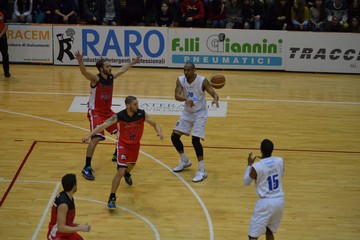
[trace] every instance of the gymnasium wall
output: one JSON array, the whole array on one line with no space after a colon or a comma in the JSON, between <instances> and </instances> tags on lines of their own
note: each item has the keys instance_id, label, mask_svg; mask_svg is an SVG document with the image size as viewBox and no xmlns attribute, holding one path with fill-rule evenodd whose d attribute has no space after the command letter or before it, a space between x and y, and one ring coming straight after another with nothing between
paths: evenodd
<instances>
[{"instance_id":1,"label":"gymnasium wall","mask_svg":"<svg viewBox=\"0 0 360 240\"><path fill-rule=\"evenodd\" d=\"M93 66L99 57L106 57L110 59L113 66L118 66L130 61L137 55L143 56L140 66L149 67L161 67L182 68L185 62L190 61L194 62L198 68L229 69L273 70L311 72L360 73L360 34L350 33L329 33L252 30L211 29L168 28L146 27L126 27L59 25L21 25L9 24L8 35L10 61L18 63L38 63L60 65L78 65L74 55L75 51L80 50L84 52L84 64Z\"/></svg>"}]
</instances>

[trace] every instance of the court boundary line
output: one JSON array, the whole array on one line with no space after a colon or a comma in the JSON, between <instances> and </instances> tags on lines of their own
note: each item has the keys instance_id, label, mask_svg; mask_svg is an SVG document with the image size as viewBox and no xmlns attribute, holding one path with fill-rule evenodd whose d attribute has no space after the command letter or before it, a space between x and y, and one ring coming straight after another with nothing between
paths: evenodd
<instances>
[{"instance_id":1,"label":"court boundary line","mask_svg":"<svg viewBox=\"0 0 360 240\"><path fill-rule=\"evenodd\" d=\"M34 141L30 147L30 148L22 161L10 183L7 189L3 195L0 201L0 207L2 206L11 190L14 184L22 169L34 148L36 144L36 141Z\"/></svg>"},{"instance_id":2,"label":"court boundary line","mask_svg":"<svg viewBox=\"0 0 360 240\"><path fill-rule=\"evenodd\" d=\"M350 102L342 101L338 102L332 101L328 101L306 100L301 100L279 99L268 99L236 98L231 98L230 96L226 96L228 97L220 98L220 100L225 101L244 101L265 102L270 102L291 103L297 103L318 104L325 104L346 105L360 105L360 102ZM43 95L54 95L75 96L89 96L88 94L80 93L71 93L49 92L42 92L10 91L0 91L0 93L13 94L22 94ZM138 98L143 98L145 99L150 98L169 99L173 99L173 97L171 96L143 96L139 95ZM113 97L125 97L128 95L113 95ZM212 98L206 98L208 100Z\"/></svg>"},{"instance_id":3,"label":"court boundary line","mask_svg":"<svg viewBox=\"0 0 360 240\"><path fill-rule=\"evenodd\" d=\"M314 149L289 149L277 148L273 150L275 151L294 152L306 152L323 153L327 153L356 154L360 154L360 151L335 150ZM204 150L205 149L216 149L237 150L259 150L259 148L253 147L236 147L216 146L207 146L203 145ZM61 141L51 141L37 140L37 142L50 143L60 143L71 144L69 143L76 144L84 144L81 142ZM156 147L168 147L172 148L173 146L172 145L160 144L147 144L141 143L141 146ZM98 144L105 145L112 145L114 144L108 143L104 143L102 142ZM193 148L193 146L191 145L184 145L185 148Z\"/></svg>"},{"instance_id":4,"label":"court boundary line","mask_svg":"<svg viewBox=\"0 0 360 240\"><path fill-rule=\"evenodd\" d=\"M44 211L43 212L42 216L34 233L32 237L32 240L36 240L37 237L44 222L50 208L53 203L53 198L54 200L60 186L60 182L57 182L52 194Z\"/></svg>"}]
</instances>

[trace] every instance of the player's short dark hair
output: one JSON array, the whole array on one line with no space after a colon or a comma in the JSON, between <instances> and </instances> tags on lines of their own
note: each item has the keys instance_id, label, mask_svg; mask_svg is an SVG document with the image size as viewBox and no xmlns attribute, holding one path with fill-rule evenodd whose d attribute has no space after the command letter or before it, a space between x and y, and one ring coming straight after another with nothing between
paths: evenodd
<instances>
[{"instance_id":1,"label":"player's short dark hair","mask_svg":"<svg viewBox=\"0 0 360 240\"><path fill-rule=\"evenodd\" d=\"M109 59L105 58L101 58L96 62L96 66L99 71L101 70L99 69L104 67L104 63L107 61L109 61Z\"/></svg>"},{"instance_id":2,"label":"player's short dark hair","mask_svg":"<svg viewBox=\"0 0 360 240\"><path fill-rule=\"evenodd\" d=\"M267 156L271 156L272 153L274 148L274 145L272 141L268 139L264 139L261 143L261 150L263 154L263 155Z\"/></svg>"},{"instance_id":3,"label":"player's short dark hair","mask_svg":"<svg viewBox=\"0 0 360 240\"><path fill-rule=\"evenodd\" d=\"M64 175L62 179L62 184L64 191L68 192L72 190L75 185L77 184L76 175L71 173Z\"/></svg>"},{"instance_id":4,"label":"player's short dark hair","mask_svg":"<svg viewBox=\"0 0 360 240\"><path fill-rule=\"evenodd\" d=\"M125 99L125 104L130 104L135 100L136 100L138 99L134 96L127 96Z\"/></svg>"},{"instance_id":5,"label":"player's short dark hair","mask_svg":"<svg viewBox=\"0 0 360 240\"><path fill-rule=\"evenodd\" d=\"M189 61L185 63L185 65L190 65L192 69L195 69L195 66L193 62L192 62Z\"/></svg>"}]
</instances>

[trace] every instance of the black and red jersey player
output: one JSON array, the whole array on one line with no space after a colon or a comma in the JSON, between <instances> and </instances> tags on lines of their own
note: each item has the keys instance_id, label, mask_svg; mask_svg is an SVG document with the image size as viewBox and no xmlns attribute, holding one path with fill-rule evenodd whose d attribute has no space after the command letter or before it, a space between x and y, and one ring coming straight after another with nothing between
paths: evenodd
<instances>
[{"instance_id":1,"label":"black and red jersey player","mask_svg":"<svg viewBox=\"0 0 360 240\"><path fill-rule=\"evenodd\" d=\"M114 80L124 73L134 65L140 62L141 56L133 59L133 61L123 66L116 72L112 75L111 63L109 59L103 58L97 61L96 66L99 72L98 75L88 71L87 70L83 62L83 54L76 50L75 56L79 64L80 71L85 78L90 81L91 90L88 105L88 111L87 115L90 125L90 131L94 130L99 125L114 114L111 108L112 107L113 91ZM113 124L104 129L93 136L87 148L85 165L82 171L84 177L89 180L93 180L95 179L91 165L92 158L96 147L99 142L105 139L105 130L113 135L117 132L117 128L116 124ZM113 159L116 160L116 150Z\"/></svg>"},{"instance_id":2,"label":"black and red jersey player","mask_svg":"<svg viewBox=\"0 0 360 240\"><path fill-rule=\"evenodd\" d=\"M58 194L55 199L51 211L51 217L48 229L47 240L82 240L83 238L77 233L78 231L89 232L91 227L87 224L81 225L74 223L76 213L74 200L73 196L77 189L77 182L75 174L66 174L62 179L63 191Z\"/></svg>"},{"instance_id":3,"label":"black and red jersey player","mask_svg":"<svg viewBox=\"0 0 360 240\"><path fill-rule=\"evenodd\" d=\"M131 185L126 178L126 174L129 177L131 171L135 165L139 154L140 146L140 141L142 137L144 129L144 122L146 122L154 128L160 138L163 139L163 135L159 124L154 120L143 110L138 108L138 102L135 96L128 96L125 100L126 109L123 110L115 114L109 118L102 124L98 126L85 137L81 140L86 143L91 137L115 123L118 123L119 127L117 146L117 172L113 179L111 192L108 203L108 208L116 208L116 196L115 194L120 183L121 178L124 176L128 184Z\"/></svg>"}]
</instances>

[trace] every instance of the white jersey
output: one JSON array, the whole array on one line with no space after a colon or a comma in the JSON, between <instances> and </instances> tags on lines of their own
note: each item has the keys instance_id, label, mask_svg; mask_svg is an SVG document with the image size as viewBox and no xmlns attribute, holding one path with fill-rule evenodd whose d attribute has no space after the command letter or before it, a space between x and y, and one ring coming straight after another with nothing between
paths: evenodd
<instances>
[{"instance_id":1,"label":"white jersey","mask_svg":"<svg viewBox=\"0 0 360 240\"><path fill-rule=\"evenodd\" d=\"M283 197L284 195L282 184L282 179L284 175L284 168L283 159L279 157L270 157L262 159L258 162L254 163L252 166L256 170L257 174L257 178L255 182L257 194L262 198L270 198Z\"/></svg>"},{"instance_id":2,"label":"white jersey","mask_svg":"<svg viewBox=\"0 0 360 240\"><path fill-rule=\"evenodd\" d=\"M195 80L190 84L187 81L186 77L184 75L179 77L180 84L181 84L184 90L184 96L187 98L192 99L195 105L194 107L191 107L186 104L185 106L185 110L191 112L196 112L203 109L206 109L206 103L205 92L203 89L203 82L205 78L205 77L198 75L197 76Z\"/></svg>"}]
</instances>

